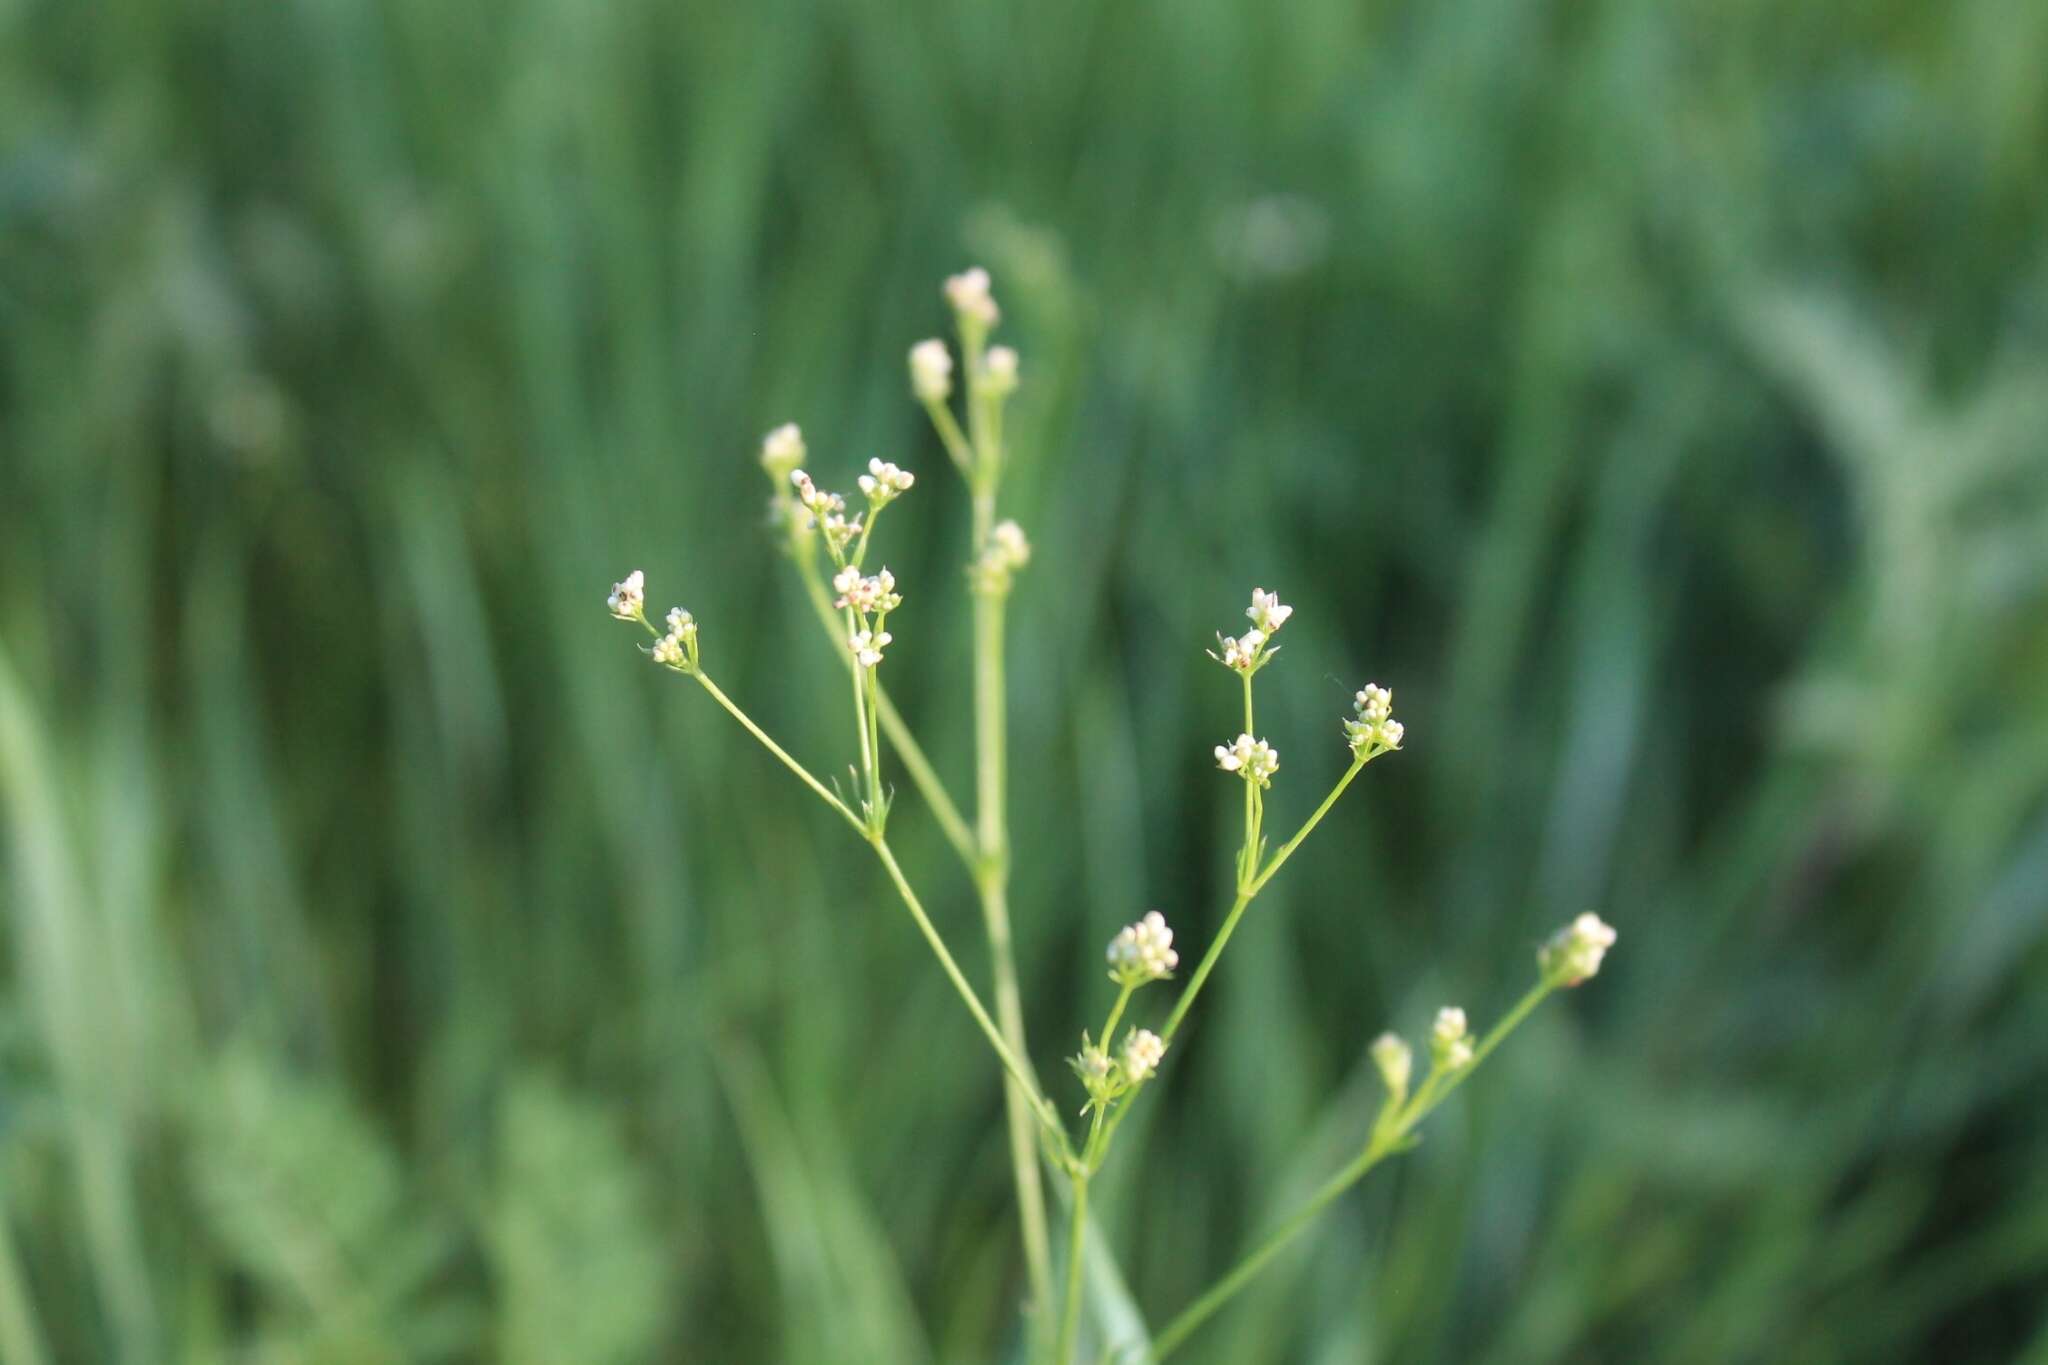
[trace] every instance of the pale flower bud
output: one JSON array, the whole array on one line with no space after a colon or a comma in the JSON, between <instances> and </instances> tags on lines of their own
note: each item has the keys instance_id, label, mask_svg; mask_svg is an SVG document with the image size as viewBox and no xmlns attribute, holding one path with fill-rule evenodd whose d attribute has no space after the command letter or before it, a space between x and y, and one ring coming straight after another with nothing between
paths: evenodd
<instances>
[{"instance_id":1,"label":"pale flower bud","mask_svg":"<svg viewBox=\"0 0 2048 1365\"><path fill-rule=\"evenodd\" d=\"M994 326L999 319L1000 313L990 292L990 277L985 269L975 267L946 279L944 290L946 298L963 321L972 323L984 329Z\"/></svg>"},{"instance_id":2,"label":"pale flower bud","mask_svg":"<svg viewBox=\"0 0 2048 1365\"><path fill-rule=\"evenodd\" d=\"M1473 1057L1473 1046L1468 1035L1468 1027L1465 1013L1460 1007L1448 1006L1439 1010L1432 1028L1432 1052L1438 1066L1446 1070L1457 1070L1470 1063Z\"/></svg>"},{"instance_id":3,"label":"pale flower bud","mask_svg":"<svg viewBox=\"0 0 2048 1365\"><path fill-rule=\"evenodd\" d=\"M998 345L990 348L984 358L984 377L986 392L1000 396L1014 392L1018 384L1018 357L1016 351L1010 347Z\"/></svg>"},{"instance_id":4,"label":"pale flower bud","mask_svg":"<svg viewBox=\"0 0 2048 1365\"><path fill-rule=\"evenodd\" d=\"M1000 553L1012 569L1024 566L1030 559L1030 546L1023 531L1016 521L1007 519L996 524L991 530L991 547Z\"/></svg>"},{"instance_id":5,"label":"pale flower bud","mask_svg":"<svg viewBox=\"0 0 2048 1365\"><path fill-rule=\"evenodd\" d=\"M786 423L769 432L763 441L760 460L763 467L778 484L789 478L790 474L800 467L806 455L806 447L799 428L795 423Z\"/></svg>"},{"instance_id":6,"label":"pale flower bud","mask_svg":"<svg viewBox=\"0 0 2048 1365\"><path fill-rule=\"evenodd\" d=\"M909 352L908 361L913 393L922 402L933 403L944 402L951 395L954 362L945 344L936 337L917 343Z\"/></svg>"},{"instance_id":7,"label":"pale flower bud","mask_svg":"<svg viewBox=\"0 0 2048 1365\"><path fill-rule=\"evenodd\" d=\"M1370 1054L1393 1101L1397 1104L1406 1096L1412 1074L1413 1060L1412 1050L1404 1040L1391 1031L1378 1036L1371 1045Z\"/></svg>"},{"instance_id":8,"label":"pale flower bud","mask_svg":"<svg viewBox=\"0 0 2048 1365\"><path fill-rule=\"evenodd\" d=\"M1597 974L1607 951L1617 940L1617 931L1592 912L1580 915L1554 935L1538 952L1539 969L1547 980L1558 986L1573 987Z\"/></svg>"}]
</instances>

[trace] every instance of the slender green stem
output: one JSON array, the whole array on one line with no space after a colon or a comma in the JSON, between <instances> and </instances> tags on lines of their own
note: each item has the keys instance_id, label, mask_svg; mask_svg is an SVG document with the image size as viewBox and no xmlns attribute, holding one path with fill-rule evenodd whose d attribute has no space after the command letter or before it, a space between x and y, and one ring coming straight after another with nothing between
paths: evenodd
<instances>
[{"instance_id":1,"label":"slender green stem","mask_svg":"<svg viewBox=\"0 0 2048 1365\"><path fill-rule=\"evenodd\" d=\"M1260 821L1260 789L1256 781L1246 780L1245 785L1245 834L1239 857L1239 887L1248 886L1256 873L1259 856L1258 829ZM1242 674L1244 707L1244 734L1254 735L1253 685L1251 672L1247 670Z\"/></svg>"},{"instance_id":2,"label":"slender green stem","mask_svg":"<svg viewBox=\"0 0 2048 1365\"><path fill-rule=\"evenodd\" d=\"M861 532L853 553L848 562L857 567L863 565L865 555L875 523L878 519L881 508L871 503L863 520Z\"/></svg>"},{"instance_id":3,"label":"slender green stem","mask_svg":"<svg viewBox=\"0 0 2048 1365\"><path fill-rule=\"evenodd\" d=\"M1538 981L1482 1039L1470 1064L1447 1076L1435 1071L1392 1123L1376 1121L1369 1141L1360 1154L1321 1186L1304 1205L1291 1214L1229 1272L1169 1324L1153 1341L1152 1360L1164 1358L1249 1282L1274 1257L1335 1200L1370 1172L1384 1157L1404 1149L1411 1130L1445 1101L1555 988L1550 981Z\"/></svg>"},{"instance_id":4,"label":"slender green stem","mask_svg":"<svg viewBox=\"0 0 2048 1365\"><path fill-rule=\"evenodd\" d=\"M1161 1033L1162 1042L1170 1043L1204 984L1250 902L1322 820L1361 770L1366 760L1358 756L1308 819L1276 854L1267 866L1248 881L1241 881L1236 898L1217 937L1210 945L1175 1004ZM1256 838L1257 811L1248 817L1248 838Z\"/></svg>"},{"instance_id":5,"label":"slender green stem","mask_svg":"<svg viewBox=\"0 0 2048 1365\"><path fill-rule=\"evenodd\" d=\"M1221 929L1197 966L1186 988L1182 991L1161 1031L1162 1042L1170 1044L1188 1011L1204 984L1252 898L1250 890L1240 890Z\"/></svg>"},{"instance_id":6,"label":"slender green stem","mask_svg":"<svg viewBox=\"0 0 2048 1365\"><path fill-rule=\"evenodd\" d=\"M1109 1014L1100 1037L1100 1044L1106 1050L1111 1046L1115 1030L1136 987L1131 984L1124 984Z\"/></svg>"},{"instance_id":7,"label":"slender green stem","mask_svg":"<svg viewBox=\"0 0 2048 1365\"><path fill-rule=\"evenodd\" d=\"M976 884L989 943L996 1001L1004 1035L1018 1055L1029 1058L1007 901L1009 861L1006 807L1006 688L1004 638L1006 594L977 590L973 596L974 679L973 686L976 770ZM972 496L971 554L978 557L985 549L994 525L998 474L985 414L977 404L972 377L980 371L982 339L979 328L962 327L962 345L967 375L971 449L963 447L961 434L944 405L934 405L934 421L969 483ZM1050 1237L1042 1179L1024 1110L1025 1093L1006 1090L1006 1114L1028 1280L1035 1303L1050 1304L1052 1291Z\"/></svg>"},{"instance_id":8,"label":"slender green stem","mask_svg":"<svg viewBox=\"0 0 2048 1365\"><path fill-rule=\"evenodd\" d=\"M973 475L973 457L967 441L951 411L943 401L925 402L925 408L949 455L964 477L971 479Z\"/></svg>"},{"instance_id":9,"label":"slender green stem","mask_svg":"<svg viewBox=\"0 0 2048 1365\"><path fill-rule=\"evenodd\" d=\"M1311 1198L1270 1233L1258 1246L1156 1336L1152 1346L1152 1360L1160 1360L1179 1347L1200 1326L1248 1283L1332 1202L1360 1180L1391 1150L1390 1144L1376 1142L1367 1146L1352 1162L1329 1179Z\"/></svg>"},{"instance_id":10,"label":"slender green stem","mask_svg":"<svg viewBox=\"0 0 2048 1365\"><path fill-rule=\"evenodd\" d=\"M1362 769L1367 759L1356 756L1351 765L1308 819L1298 830L1276 853L1269 864L1256 875L1249 888L1249 893L1254 896L1292 855L1295 850L1318 825Z\"/></svg>"},{"instance_id":11,"label":"slender green stem","mask_svg":"<svg viewBox=\"0 0 2048 1365\"><path fill-rule=\"evenodd\" d=\"M1057 1349L1058 1365L1071 1365L1077 1340L1083 1288L1083 1274L1089 1186L1089 1175L1082 1173L1074 1176L1065 1289ZM1095 1119L1099 1128L1100 1111Z\"/></svg>"},{"instance_id":12,"label":"slender green stem","mask_svg":"<svg viewBox=\"0 0 2048 1365\"><path fill-rule=\"evenodd\" d=\"M874 810L882 810L883 795L881 781L881 742L877 720L879 683L876 668L866 668L864 681L866 697L865 729L867 743L876 756L875 775L870 797Z\"/></svg>"},{"instance_id":13,"label":"slender green stem","mask_svg":"<svg viewBox=\"0 0 2048 1365\"><path fill-rule=\"evenodd\" d=\"M1039 1120L1064 1141L1064 1132L1050 1103L1040 1094L1018 1058L1010 1048L925 911L885 839L877 837L870 840L898 892L941 965L948 978L1011 1078L1023 1089Z\"/></svg>"},{"instance_id":14,"label":"slender green stem","mask_svg":"<svg viewBox=\"0 0 2048 1365\"><path fill-rule=\"evenodd\" d=\"M874 698L881 730L940 826L942 833L971 874L975 871L977 857L971 830L921 746L878 682ZM792 550L800 578L827 637L840 646L836 651L851 670L858 670L860 665L840 640L840 624L827 589L815 572L815 559L807 547Z\"/></svg>"},{"instance_id":15,"label":"slender green stem","mask_svg":"<svg viewBox=\"0 0 2048 1365\"><path fill-rule=\"evenodd\" d=\"M866 721L865 679L866 669L852 653L851 642L858 626L856 614L850 606L842 612L843 637L840 645L856 663L851 677L852 693L857 732L859 739L861 778L871 803L876 780L876 761L869 743Z\"/></svg>"},{"instance_id":16,"label":"slender green stem","mask_svg":"<svg viewBox=\"0 0 2048 1365\"><path fill-rule=\"evenodd\" d=\"M760 728L701 670L691 675L720 705L809 788L865 836L867 827L850 808Z\"/></svg>"},{"instance_id":17,"label":"slender green stem","mask_svg":"<svg viewBox=\"0 0 2048 1365\"><path fill-rule=\"evenodd\" d=\"M1427 1108L1417 1107L1417 1113L1409 1122L1410 1126L1424 1117L1464 1082L1502 1041L1521 1024L1544 999L1557 988L1548 980L1540 980L1488 1032L1474 1049L1472 1061L1450 1078Z\"/></svg>"}]
</instances>

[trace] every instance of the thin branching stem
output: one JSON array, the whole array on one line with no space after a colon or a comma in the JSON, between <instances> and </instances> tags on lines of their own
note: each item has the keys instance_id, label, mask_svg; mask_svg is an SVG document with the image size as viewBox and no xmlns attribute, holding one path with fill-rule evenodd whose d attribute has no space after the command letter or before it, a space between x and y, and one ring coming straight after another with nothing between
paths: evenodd
<instances>
[{"instance_id":1,"label":"thin branching stem","mask_svg":"<svg viewBox=\"0 0 2048 1365\"><path fill-rule=\"evenodd\" d=\"M879 724L898 760L931 811L941 831L971 876L975 870L977 859L972 832L921 745L878 681L873 695ZM816 573L815 558L806 547L793 550L801 581L826 634L849 669L857 671L861 665L839 638L840 624L827 587Z\"/></svg>"},{"instance_id":2,"label":"thin branching stem","mask_svg":"<svg viewBox=\"0 0 2048 1365\"><path fill-rule=\"evenodd\" d=\"M1362 1179L1386 1156L1405 1150L1412 1130L1438 1108L1556 987L1546 978L1527 992L1476 1046L1472 1060L1452 1073L1434 1071L1391 1124L1376 1122L1367 1145L1353 1160L1327 1180L1304 1204L1290 1214L1216 1283L1154 1338L1151 1359L1162 1360L1248 1283L1334 1201Z\"/></svg>"},{"instance_id":3,"label":"thin branching stem","mask_svg":"<svg viewBox=\"0 0 2048 1365\"><path fill-rule=\"evenodd\" d=\"M808 787L839 814L856 830L866 836L866 825L850 808L768 735L743 711L701 670L691 675L723 708Z\"/></svg>"}]
</instances>

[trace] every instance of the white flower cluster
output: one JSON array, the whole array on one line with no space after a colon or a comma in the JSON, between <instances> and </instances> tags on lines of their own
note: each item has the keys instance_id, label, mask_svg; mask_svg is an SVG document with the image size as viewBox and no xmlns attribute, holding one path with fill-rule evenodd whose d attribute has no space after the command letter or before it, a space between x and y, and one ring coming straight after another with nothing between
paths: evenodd
<instances>
[{"instance_id":1,"label":"white flower cluster","mask_svg":"<svg viewBox=\"0 0 2048 1365\"><path fill-rule=\"evenodd\" d=\"M1030 561L1031 548L1025 534L1015 521L1006 519L992 527L987 544L969 572L977 590L989 593L1001 593L1008 590L1016 572Z\"/></svg>"},{"instance_id":2,"label":"white flower cluster","mask_svg":"<svg viewBox=\"0 0 2048 1365\"><path fill-rule=\"evenodd\" d=\"M1474 1056L1473 1043L1469 1035L1467 1019L1464 1010L1455 1006L1446 1006L1439 1010L1432 1028L1432 1053L1437 1069L1448 1071L1459 1070L1471 1063Z\"/></svg>"},{"instance_id":3,"label":"white flower cluster","mask_svg":"<svg viewBox=\"0 0 2048 1365\"><path fill-rule=\"evenodd\" d=\"M1256 628L1269 636L1278 631L1292 614L1293 608L1280 603L1276 593L1255 588L1252 593L1251 605L1246 614Z\"/></svg>"},{"instance_id":4,"label":"white flower cluster","mask_svg":"<svg viewBox=\"0 0 2048 1365\"><path fill-rule=\"evenodd\" d=\"M1277 594L1254 588L1251 604L1245 615L1254 623L1243 635L1235 638L1218 633L1219 651L1210 651L1211 656L1236 672L1253 673L1279 651L1266 649L1271 639L1291 615L1294 608L1279 603Z\"/></svg>"},{"instance_id":5,"label":"white flower cluster","mask_svg":"<svg viewBox=\"0 0 2048 1365\"><path fill-rule=\"evenodd\" d=\"M795 469L789 476L799 501L811 515L813 526L822 530L836 557L860 534L861 524L858 516L849 520L845 515L845 501L840 495L820 490L805 470Z\"/></svg>"},{"instance_id":6,"label":"white flower cluster","mask_svg":"<svg viewBox=\"0 0 2048 1365\"><path fill-rule=\"evenodd\" d=\"M1212 657L1217 657L1225 666L1241 672L1250 671L1259 660L1260 653L1267 640L1265 633L1255 628L1247 631L1242 637L1230 637L1219 634L1220 654L1212 652Z\"/></svg>"},{"instance_id":7,"label":"white flower cluster","mask_svg":"<svg viewBox=\"0 0 2048 1365\"><path fill-rule=\"evenodd\" d=\"M1214 751L1218 767L1224 771L1236 773L1263 788L1268 787L1279 766L1278 754L1265 741L1246 734L1240 734L1230 746L1216 745Z\"/></svg>"},{"instance_id":8,"label":"white flower cluster","mask_svg":"<svg viewBox=\"0 0 2048 1365\"><path fill-rule=\"evenodd\" d=\"M942 403L951 395L952 386L953 359L944 342L937 338L930 338L914 345L907 356L913 394L922 402L930 404Z\"/></svg>"},{"instance_id":9,"label":"white flower cluster","mask_svg":"<svg viewBox=\"0 0 2048 1365\"><path fill-rule=\"evenodd\" d=\"M806 447L799 427L793 423L785 423L768 433L763 441L760 459L763 467L778 485L787 480L791 474L801 466L806 454Z\"/></svg>"},{"instance_id":10,"label":"white flower cluster","mask_svg":"<svg viewBox=\"0 0 2048 1365\"><path fill-rule=\"evenodd\" d=\"M1343 724L1347 742L1354 752L1368 758L1382 752L1399 749L1405 734L1404 725L1391 717L1391 690L1374 684L1369 684L1354 695L1355 718L1346 719Z\"/></svg>"},{"instance_id":11,"label":"white flower cluster","mask_svg":"<svg viewBox=\"0 0 2048 1365\"><path fill-rule=\"evenodd\" d=\"M694 671L698 663L697 626L690 612L680 607L670 609L666 616L667 632L657 640L651 651L653 659L658 663L687 672Z\"/></svg>"},{"instance_id":12,"label":"white flower cluster","mask_svg":"<svg viewBox=\"0 0 2048 1365\"><path fill-rule=\"evenodd\" d=\"M974 267L946 279L944 290L946 299L963 322L987 330L999 322L1000 312L991 294L989 273L983 268Z\"/></svg>"},{"instance_id":13,"label":"white flower cluster","mask_svg":"<svg viewBox=\"0 0 2048 1365\"><path fill-rule=\"evenodd\" d=\"M855 623L848 636L848 646L861 666L874 667L882 661L883 653L894 637L883 627L888 614L900 606L903 599L897 591L895 577L885 566L872 576L864 576L857 565L847 564L835 574L831 584L836 593L835 607L855 613Z\"/></svg>"},{"instance_id":14,"label":"white flower cluster","mask_svg":"<svg viewBox=\"0 0 2048 1365\"><path fill-rule=\"evenodd\" d=\"M1598 973L1607 951L1617 940L1617 931L1592 912L1580 915L1559 931L1538 951L1539 969L1552 984L1567 987L1577 986Z\"/></svg>"},{"instance_id":15,"label":"white flower cluster","mask_svg":"<svg viewBox=\"0 0 2048 1365\"><path fill-rule=\"evenodd\" d=\"M875 667L882 661L884 649L894 640L892 634L886 630L872 629L864 629L853 632L849 637L849 646L859 664L864 667Z\"/></svg>"},{"instance_id":16,"label":"white flower cluster","mask_svg":"<svg viewBox=\"0 0 2048 1365\"><path fill-rule=\"evenodd\" d=\"M857 478L858 485L874 509L878 510L912 487L916 476L891 463L876 458L870 460L867 473Z\"/></svg>"},{"instance_id":17,"label":"white flower cluster","mask_svg":"<svg viewBox=\"0 0 2048 1365\"><path fill-rule=\"evenodd\" d=\"M631 621L643 619L645 606L644 573L637 569L632 571L622 580L612 585L607 601L608 609L615 618Z\"/></svg>"},{"instance_id":18,"label":"white flower cluster","mask_svg":"<svg viewBox=\"0 0 2048 1365\"><path fill-rule=\"evenodd\" d=\"M1137 922L1123 928L1109 943L1106 954L1112 977L1120 985L1134 986L1170 978L1179 961L1179 954L1172 948L1173 934L1159 911L1150 911Z\"/></svg>"},{"instance_id":19,"label":"white flower cluster","mask_svg":"<svg viewBox=\"0 0 2048 1365\"><path fill-rule=\"evenodd\" d=\"M840 570L831 582L838 595L833 605L842 609L850 608L863 614L886 613L900 606L903 598L895 591L894 575L885 567L873 576L863 576L857 566L849 565Z\"/></svg>"},{"instance_id":20,"label":"white flower cluster","mask_svg":"<svg viewBox=\"0 0 2048 1365\"><path fill-rule=\"evenodd\" d=\"M1142 1082L1154 1073L1163 1057L1166 1045L1162 1039L1150 1030L1140 1028L1133 1030L1126 1040L1122 1054L1122 1065L1125 1073L1133 1083Z\"/></svg>"},{"instance_id":21,"label":"white flower cluster","mask_svg":"<svg viewBox=\"0 0 2048 1365\"><path fill-rule=\"evenodd\" d=\"M1080 1053L1069 1060L1069 1064L1088 1092L1090 1108L1105 1106L1150 1078L1157 1070L1166 1049L1165 1041L1150 1030L1136 1027L1128 1034L1118 1055L1112 1059L1105 1045L1095 1044L1084 1031Z\"/></svg>"}]
</instances>

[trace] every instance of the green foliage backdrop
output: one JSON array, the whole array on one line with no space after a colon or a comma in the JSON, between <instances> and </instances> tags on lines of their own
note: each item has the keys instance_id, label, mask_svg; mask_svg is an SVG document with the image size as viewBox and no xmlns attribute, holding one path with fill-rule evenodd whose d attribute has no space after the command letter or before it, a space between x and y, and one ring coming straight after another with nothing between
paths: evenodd
<instances>
[{"instance_id":1,"label":"green foliage backdrop","mask_svg":"<svg viewBox=\"0 0 2048 1365\"><path fill-rule=\"evenodd\" d=\"M1284 768L1274 818L1292 821L1343 763L1336 718L1366 678L1395 685L1410 734L1263 899L1097 1195L1141 1305L1171 1312L1356 1141L1373 1096L1365 1042L1455 999L1484 1021L1518 992L1540 934L1587 907L1621 928L1608 974L1547 1009L1431 1129L1197 1340L1206 1362L2048 1360L2048 80L2048 7L2016 0L1290 0L1055 0L1034 4L0 0L0 1359L993 1362L1016 1347L1019 1283L995 1069L862 850L699 695L636 657L600 604L627 567L696 611L721 681L819 768L847 761L839 676L760 525L759 434L793 418L832 482L877 453L924 472L887 555L907 588L890 685L957 791L968 786L963 499L904 390L903 350L943 326L938 279L974 260L991 267L1024 363L1014 507L1038 548L1014 608L1016 925L1037 1062L1048 1075L1102 1002L1101 943L1154 905L1199 946L1227 903L1235 789L1206 770L1236 693L1200 649L1261 583L1300 608L1261 702ZM892 833L969 966L984 970L970 890L908 793Z\"/></svg>"}]
</instances>

